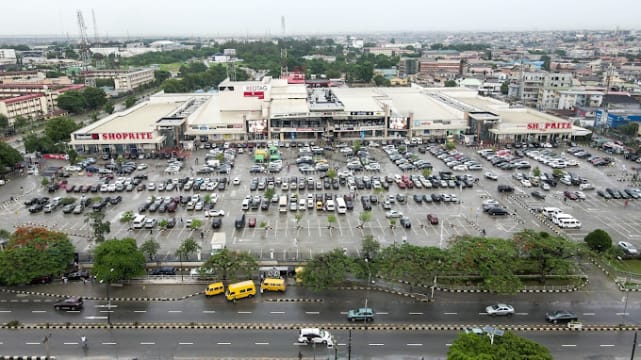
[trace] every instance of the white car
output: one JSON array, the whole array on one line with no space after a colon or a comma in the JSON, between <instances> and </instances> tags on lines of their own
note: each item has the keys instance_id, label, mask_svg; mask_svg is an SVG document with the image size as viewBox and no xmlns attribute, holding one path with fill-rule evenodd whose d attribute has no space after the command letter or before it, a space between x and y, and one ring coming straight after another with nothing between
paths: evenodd
<instances>
[{"instance_id":1,"label":"white car","mask_svg":"<svg viewBox=\"0 0 641 360\"><path fill-rule=\"evenodd\" d=\"M216 204L219 198L218 194L216 193L212 193L210 196L210 203L215 204Z\"/></svg>"},{"instance_id":2,"label":"white car","mask_svg":"<svg viewBox=\"0 0 641 360\"><path fill-rule=\"evenodd\" d=\"M624 241L619 241L618 244L619 247L622 248L625 253L629 255L638 255L639 252L638 252L637 248L632 245L631 243Z\"/></svg>"},{"instance_id":3,"label":"white car","mask_svg":"<svg viewBox=\"0 0 641 360\"><path fill-rule=\"evenodd\" d=\"M232 181L232 184L235 185L240 185L240 179L239 177L235 177Z\"/></svg>"},{"instance_id":4,"label":"white car","mask_svg":"<svg viewBox=\"0 0 641 360\"><path fill-rule=\"evenodd\" d=\"M148 184L147 183L146 189L151 191L156 190L156 185L152 182Z\"/></svg>"},{"instance_id":5,"label":"white car","mask_svg":"<svg viewBox=\"0 0 641 360\"><path fill-rule=\"evenodd\" d=\"M385 216L387 218L400 218L404 216L402 212L395 210L391 210L387 212L386 211Z\"/></svg>"},{"instance_id":6,"label":"white car","mask_svg":"<svg viewBox=\"0 0 641 360\"><path fill-rule=\"evenodd\" d=\"M138 169L136 170L144 170L148 168L148 165L144 163L139 164L136 168Z\"/></svg>"},{"instance_id":7,"label":"white car","mask_svg":"<svg viewBox=\"0 0 641 360\"><path fill-rule=\"evenodd\" d=\"M520 181L523 186L528 188L532 186L531 182L527 179L523 179Z\"/></svg>"},{"instance_id":8,"label":"white car","mask_svg":"<svg viewBox=\"0 0 641 360\"><path fill-rule=\"evenodd\" d=\"M491 180L497 180L500 178L494 173L489 171L484 174L486 178L490 179Z\"/></svg>"},{"instance_id":9,"label":"white car","mask_svg":"<svg viewBox=\"0 0 641 360\"><path fill-rule=\"evenodd\" d=\"M205 212L205 216L208 217L221 217L225 215L225 214L224 210L210 210Z\"/></svg>"},{"instance_id":10,"label":"white car","mask_svg":"<svg viewBox=\"0 0 641 360\"><path fill-rule=\"evenodd\" d=\"M574 193L580 201L581 200L586 200L586 194L581 191L574 191Z\"/></svg>"},{"instance_id":11,"label":"white car","mask_svg":"<svg viewBox=\"0 0 641 360\"><path fill-rule=\"evenodd\" d=\"M491 316L509 316L514 315L515 311L513 307L513 306L506 304L495 304L486 307L486 313Z\"/></svg>"}]
</instances>

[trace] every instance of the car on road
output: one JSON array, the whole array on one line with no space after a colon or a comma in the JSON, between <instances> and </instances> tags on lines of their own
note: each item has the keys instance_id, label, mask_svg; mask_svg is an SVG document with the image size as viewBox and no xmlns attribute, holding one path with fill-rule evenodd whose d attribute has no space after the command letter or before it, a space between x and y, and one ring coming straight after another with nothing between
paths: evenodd
<instances>
[{"instance_id":1,"label":"car on road","mask_svg":"<svg viewBox=\"0 0 641 360\"><path fill-rule=\"evenodd\" d=\"M488 315L493 316L509 316L514 315L515 311L513 307L513 306L507 304L499 303L500 304L496 304L488 306L487 306L485 310Z\"/></svg>"},{"instance_id":2,"label":"car on road","mask_svg":"<svg viewBox=\"0 0 641 360\"><path fill-rule=\"evenodd\" d=\"M630 243L626 241L620 241L619 240L618 245L627 255L638 255L639 253L637 248L635 247Z\"/></svg>"},{"instance_id":3,"label":"car on road","mask_svg":"<svg viewBox=\"0 0 641 360\"><path fill-rule=\"evenodd\" d=\"M89 272L85 271L77 271L66 274L65 277L70 281L77 280L88 279L90 276Z\"/></svg>"},{"instance_id":4,"label":"car on road","mask_svg":"<svg viewBox=\"0 0 641 360\"><path fill-rule=\"evenodd\" d=\"M390 210L385 213L385 217L388 218L399 218L403 217L403 213L397 210Z\"/></svg>"},{"instance_id":5,"label":"car on road","mask_svg":"<svg viewBox=\"0 0 641 360\"><path fill-rule=\"evenodd\" d=\"M439 224L439 220L437 215L433 214L428 214L427 217L428 222L433 225L437 225Z\"/></svg>"},{"instance_id":6,"label":"car on road","mask_svg":"<svg viewBox=\"0 0 641 360\"><path fill-rule=\"evenodd\" d=\"M329 347L333 347L334 343L333 336L328 332L324 330L317 328L300 328L299 335L297 340L299 343L310 344L325 344Z\"/></svg>"},{"instance_id":7,"label":"car on road","mask_svg":"<svg viewBox=\"0 0 641 360\"><path fill-rule=\"evenodd\" d=\"M75 310L73 311L81 310L83 307L83 301L82 297L69 297L54 303L54 309L56 310L60 310L64 309L69 310Z\"/></svg>"},{"instance_id":8,"label":"car on road","mask_svg":"<svg viewBox=\"0 0 641 360\"><path fill-rule=\"evenodd\" d=\"M356 321L360 321L367 322L374 321L374 317L375 313L373 309L368 307L363 307L365 308L352 309L347 312L347 319L352 322Z\"/></svg>"},{"instance_id":9,"label":"car on road","mask_svg":"<svg viewBox=\"0 0 641 360\"><path fill-rule=\"evenodd\" d=\"M568 311L564 310L558 310L546 313L545 320L554 324L561 323L565 322L565 323L573 321L578 321L577 315L573 312Z\"/></svg>"}]
</instances>

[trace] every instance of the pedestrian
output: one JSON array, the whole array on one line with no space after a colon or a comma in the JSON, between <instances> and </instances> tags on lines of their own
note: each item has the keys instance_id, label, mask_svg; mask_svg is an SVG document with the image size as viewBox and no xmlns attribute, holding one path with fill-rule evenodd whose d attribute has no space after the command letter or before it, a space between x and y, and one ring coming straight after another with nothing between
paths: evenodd
<instances>
[{"instance_id":1,"label":"pedestrian","mask_svg":"<svg viewBox=\"0 0 641 360\"><path fill-rule=\"evenodd\" d=\"M202 230L200 234L201 240L204 239L204 233Z\"/></svg>"},{"instance_id":2,"label":"pedestrian","mask_svg":"<svg viewBox=\"0 0 641 360\"><path fill-rule=\"evenodd\" d=\"M486 230L484 229L482 229L481 232L484 237L486 234Z\"/></svg>"},{"instance_id":3,"label":"pedestrian","mask_svg":"<svg viewBox=\"0 0 641 360\"><path fill-rule=\"evenodd\" d=\"M68 282L68 278L64 276L63 277L62 279L64 284L66 285Z\"/></svg>"},{"instance_id":4,"label":"pedestrian","mask_svg":"<svg viewBox=\"0 0 641 360\"><path fill-rule=\"evenodd\" d=\"M153 229L150 229L150 235L154 234L153 233Z\"/></svg>"},{"instance_id":5,"label":"pedestrian","mask_svg":"<svg viewBox=\"0 0 641 360\"><path fill-rule=\"evenodd\" d=\"M624 202L624 207L627 207L628 206L628 202L627 198Z\"/></svg>"},{"instance_id":6,"label":"pedestrian","mask_svg":"<svg viewBox=\"0 0 641 360\"><path fill-rule=\"evenodd\" d=\"M181 216L180 221L180 223L183 224L183 219Z\"/></svg>"},{"instance_id":7,"label":"pedestrian","mask_svg":"<svg viewBox=\"0 0 641 360\"><path fill-rule=\"evenodd\" d=\"M84 285L86 286L87 284L87 279L86 278L82 278L83 284Z\"/></svg>"}]
</instances>

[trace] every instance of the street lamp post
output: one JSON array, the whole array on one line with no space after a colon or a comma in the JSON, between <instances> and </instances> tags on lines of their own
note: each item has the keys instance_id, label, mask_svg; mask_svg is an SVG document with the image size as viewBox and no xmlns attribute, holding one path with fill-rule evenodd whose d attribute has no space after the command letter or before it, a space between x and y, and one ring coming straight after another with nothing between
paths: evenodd
<instances>
[{"instance_id":1,"label":"street lamp post","mask_svg":"<svg viewBox=\"0 0 641 360\"><path fill-rule=\"evenodd\" d=\"M108 302L107 309L107 317L108 325L110 326L112 325L111 320L111 315L110 317L111 311L111 305L110 290L111 280L114 269L112 267L110 270L109 278L107 284L107 298Z\"/></svg>"},{"instance_id":2,"label":"street lamp post","mask_svg":"<svg viewBox=\"0 0 641 360\"><path fill-rule=\"evenodd\" d=\"M366 292L365 302L364 307L367 308L368 302L369 289L371 282L371 272L369 264L368 258L366 258L364 259L367 267L368 275L368 280Z\"/></svg>"}]
</instances>

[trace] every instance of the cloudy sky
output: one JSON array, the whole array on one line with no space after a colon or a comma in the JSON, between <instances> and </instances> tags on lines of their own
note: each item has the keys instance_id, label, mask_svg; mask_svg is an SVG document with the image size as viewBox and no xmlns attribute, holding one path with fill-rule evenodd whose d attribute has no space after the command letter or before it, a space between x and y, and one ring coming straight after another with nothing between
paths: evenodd
<instances>
[{"instance_id":1,"label":"cloudy sky","mask_svg":"<svg viewBox=\"0 0 641 360\"><path fill-rule=\"evenodd\" d=\"M91 9L95 11L98 33L103 36L136 35L189 35L268 34L281 35L281 16L285 17L287 34L310 34L388 31L474 31L608 29L635 29L641 27L638 17L641 12L641 0L542 0L534 1L512 0L398 0L392 1L370 0L197 0L164 1L159 0L23 0L2 6L2 20L0 24L0 35L77 35L76 9L82 10L89 35L93 35Z\"/></svg>"}]
</instances>

